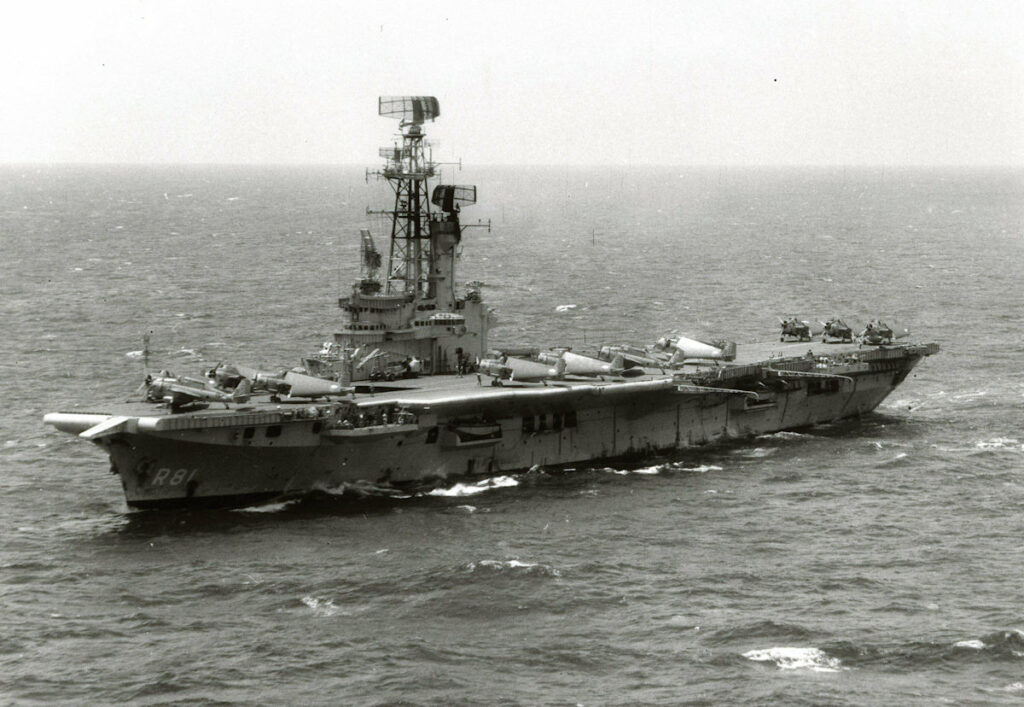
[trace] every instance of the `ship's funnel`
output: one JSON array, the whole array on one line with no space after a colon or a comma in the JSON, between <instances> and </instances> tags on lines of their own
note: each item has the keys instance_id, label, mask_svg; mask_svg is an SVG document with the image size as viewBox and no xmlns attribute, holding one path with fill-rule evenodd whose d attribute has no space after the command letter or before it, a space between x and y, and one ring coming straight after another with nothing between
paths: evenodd
<instances>
[{"instance_id":1,"label":"ship's funnel","mask_svg":"<svg viewBox=\"0 0 1024 707\"><path fill-rule=\"evenodd\" d=\"M379 101L379 116L398 118L402 124L420 125L427 120L433 120L440 115L439 104L437 98L430 96L380 96Z\"/></svg>"}]
</instances>

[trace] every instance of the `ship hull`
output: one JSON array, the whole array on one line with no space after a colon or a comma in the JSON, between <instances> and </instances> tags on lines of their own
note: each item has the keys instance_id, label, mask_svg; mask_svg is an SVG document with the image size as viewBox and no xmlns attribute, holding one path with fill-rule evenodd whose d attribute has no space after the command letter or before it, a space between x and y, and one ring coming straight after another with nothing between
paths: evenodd
<instances>
[{"instance_id":1,"label":"ship hull","mask_svg":"<svg viewBox=\"0 0 1024 707\"><path fill-rule=\"evenodd\" d=\"M135 508L242 506L265 501L298 497L320 490L331 492L353 485L388 487L439 485L453 479L527 470L538 465L552 467L627 458L631 459L839 420L873 411L906 376L921 357L905 356L832 378L836 383L824 386L818 379L782 378L768 395L661 384L665 381L609 386L614 395L584 395L573 389L534 388L530 395L506 394L481 423L479 402L448 405L435 415L423 415L418 424L381 425L357 430L325 429L316 416L264 427L243 419L239 424L179 430L116 431L93 440L109 453L113 470L120 478L128 505Z\"/></svg>"}]
</instances>

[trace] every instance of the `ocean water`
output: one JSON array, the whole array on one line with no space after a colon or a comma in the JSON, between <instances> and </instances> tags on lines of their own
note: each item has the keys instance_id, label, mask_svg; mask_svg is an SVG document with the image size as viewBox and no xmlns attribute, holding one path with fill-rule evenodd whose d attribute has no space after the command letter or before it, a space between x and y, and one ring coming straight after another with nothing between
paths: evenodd
<instances>
[{"instance_id":1,"label":"ocean water","mask_svg":"<svg viewBox=\"0 0 1024 707\"><path fill-rule=\"evenodd\" d=\"M1004 170L704 170L661 168L467 168L454 179L479 185L480 204L463 210L464 221L490 220L491 228L466 231L460 276L480 280L503 325L491 335L496 343L593 345L652 339L671 331L749 341L776 336L777 316L886 318L941 346L877 411L858 420L756 438L625 467L544 470L461 483L411 498L363 498L349 494L229 511L194 513L130 512L100 450L41 425L47 410L96 408L130 396L144 375L136 353L151 331L154 366L192 374L221 360L287 366L329 337L338 319L335 298L357 274L358 229L368 225L365 206L384 203L386 186L364 183L362 168L44 167L0 167L0 382L5 410L0 425L0 703L277 704L865 704L1016 703L1024 699L1024 288L1024 172Z\"/></svg>"}]
</instances>

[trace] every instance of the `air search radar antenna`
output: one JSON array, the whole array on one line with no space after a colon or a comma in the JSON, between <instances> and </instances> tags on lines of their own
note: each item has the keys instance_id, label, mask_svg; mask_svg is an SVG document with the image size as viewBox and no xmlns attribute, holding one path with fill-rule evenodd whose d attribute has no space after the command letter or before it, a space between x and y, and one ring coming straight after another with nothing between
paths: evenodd
<instances>
[{"instance_id":1,"label":"air search radar antenna","mask_svg":"<svg viewBox=\"0 0 1024 707\"><path fill-rule=\"evenodd\" d=\"M432 121L440 115L439 101L433 96L380 96L379 101L379 115L385 117L398 118L402 128L422 125L427 120ZM417 128L416 133L422 132Z\"/></svg>"}]
</instances>

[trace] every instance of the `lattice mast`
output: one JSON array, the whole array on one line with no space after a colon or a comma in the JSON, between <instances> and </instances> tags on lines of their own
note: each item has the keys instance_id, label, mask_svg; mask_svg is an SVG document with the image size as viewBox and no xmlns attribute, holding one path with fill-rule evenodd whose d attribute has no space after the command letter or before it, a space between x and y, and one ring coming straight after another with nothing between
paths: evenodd
<instances>
[{"instance_id":1,"label":"lattice mast","mask_svg":"<svg viewBox=\"0 0 1024 707\"><path fill-rule=\"evenodd\" d=\"M379 115L400 119L400 144L380 149L379 154L387 160L382 170L372 173L387 180L395 193L394 209L372 212L385 214L391 218L391 235L384 294L401 294L412 295L414 300L435 296L431 275L431 252L429 222L431 218L428 179L434 176L437 165L432 160L421 126L427 120L434 120L440 113L437 99L430 96L409 96L391 97L381 96L379 100Z\"/></svg>"}]
</instances>

